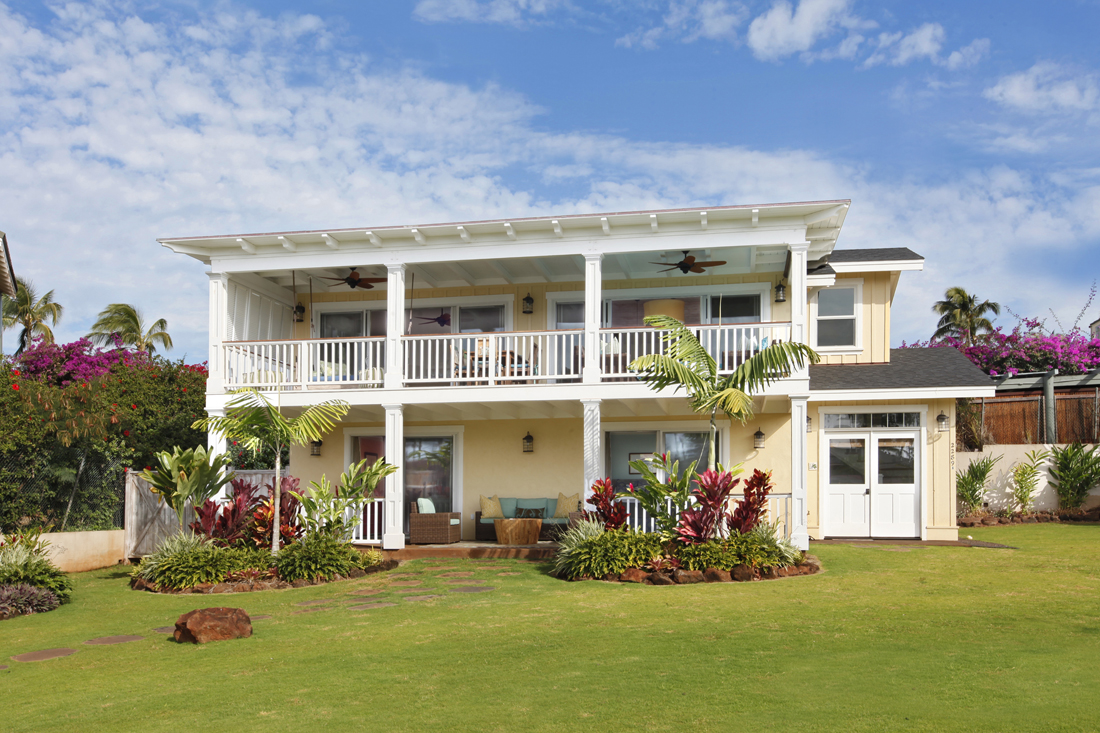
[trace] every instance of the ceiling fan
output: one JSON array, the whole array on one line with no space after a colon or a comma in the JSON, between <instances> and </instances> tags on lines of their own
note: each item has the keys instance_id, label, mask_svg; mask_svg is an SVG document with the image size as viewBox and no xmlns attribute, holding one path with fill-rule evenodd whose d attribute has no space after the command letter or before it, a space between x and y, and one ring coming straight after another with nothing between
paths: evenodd
<instances>
[{"instance_id":1,"label":"ceiling fan","mask_svg":"<svg viewBox=\"0 0 1100 733\"><path fill-rule=\"evenodd\" d=\"M704 273L706 267L715 267L725 265L726 261L697 262L695 257L688 255L688 251L683 251L684 257L680 262L674 264L659 272L667 272L672 270L679 269L683 274L694 273ZM666 266L670 263L664 262L650 262L649 264Z\"/></svg>"},{"instance_id":2,"label":"ceiling fan","mask_svg":"<svg viewBox=\"0 0 1100 733\"><path fill-rule=\"evenodd\" d=\"M387 278L361 278L357 270L351 270L348 276L344 278L329 277L319 276L323 279L338 281L346 284L351 288L373 289L373 283L387 282Z\"/></svg>"}]
</instances>

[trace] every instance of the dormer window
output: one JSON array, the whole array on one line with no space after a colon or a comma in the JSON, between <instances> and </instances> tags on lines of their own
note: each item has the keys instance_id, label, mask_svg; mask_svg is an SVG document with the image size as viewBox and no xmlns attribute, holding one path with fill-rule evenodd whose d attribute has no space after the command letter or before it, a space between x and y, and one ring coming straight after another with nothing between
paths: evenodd
<instances>
[{"instance_id":1,"label":"dormer window","mask_svg":"<svg viewBox=\"0 0 1100 733\"><path fill-rule=\"evenodd\" d=\"M859 312L862 300L861 283L842 282L832 287L820 289L816 296L816 313L814 325L814 348L826 351L847 351L860 349L860 323Z\"/></svg>"}]
</instances>

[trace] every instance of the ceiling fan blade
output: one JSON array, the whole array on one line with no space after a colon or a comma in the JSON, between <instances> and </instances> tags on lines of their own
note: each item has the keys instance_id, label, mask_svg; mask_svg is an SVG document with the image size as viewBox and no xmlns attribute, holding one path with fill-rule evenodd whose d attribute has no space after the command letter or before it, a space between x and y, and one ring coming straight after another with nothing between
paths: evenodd
<instances>
[{"instance_id":1,"label":"ceiling fan blade","mask_svg":"<svg viewBox=\"0 0 1100 733\"><path fill-rule=\"evenodd\" d=\"M695 266L704 267L715 267L725 265L727 261L713 261L709 262L699 262L695 263Z\"/></svg>"},{"instance_id":2,"label":"ceiling fan blade","mask_svg":"<svg viewBox=\"0 0 1100 733\"><path fill-rule=\"evenodd\" d=\"M699 273L705 273L705 268L700 265L694 265L688 269L688 272Z\"/></svg>"},{"instance_id":3,"label":"ceiling fan blade","mask_svg":"<svg viewBox=\"0 0 1100 733\"><path fill-rule=\"evenodd\" d=\"M374 285L369 282L369 281L361 279L350 285L352 288L373 289Z\"/></svg>"},{"instance_id":4,"label":"ceiling fan blade","mask_svg":"<svg viewBox=\"0 0 1100 733\"><path fill-rule=\"evenodd\" d=\"M346 282L347 278L340 278L321 276L315 276L321 279L333 280L335 281L342 282Z\"/></svg>"},{"instance_id":5,"label":"ceiling fan blade","mask_svg":"<svg viewBox=\"0 0 1100 733\"><path fill-rule=\"evenodd\" d=\"M682 260L682 264L686 265L690 267L695 263L696 257L688 255Z\"/></svg>"},{"instance_id":6,"label":"ceiling fan blade","mask_svg":"<svg viewBox=\"0 0 1100 733\"><path fill-rule=\"evenodd\" d=\"M648 264L660 266L667 266L671 263L663 262L648 262Z\"/></svg>"},{"instance_id":7,"label":"ceiling fan blade","mask_svg":"<svg viewBox=\"0 0 1100 733\"><path fill-rule=\"evenodd\" d=\"M680 269L680 265L674 265L663 270L659 270L659 272L668 272L674 270Z\"/></svg>"}]
</instances>

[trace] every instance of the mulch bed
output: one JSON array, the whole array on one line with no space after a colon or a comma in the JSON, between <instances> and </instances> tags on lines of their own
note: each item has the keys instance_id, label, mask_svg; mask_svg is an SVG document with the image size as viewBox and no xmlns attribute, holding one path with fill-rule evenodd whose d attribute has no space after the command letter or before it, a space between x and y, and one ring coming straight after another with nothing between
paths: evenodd
<instances>
[{"instance_id":1,"label":"mulch bed","mask_svg":"<svg viewBox=\"0 0 1100 733\"><path fill-rule=\"evenodd\" d=\"M330 581L321 579L311 581L300 579L289 583L279 579L252 581L228 582L213 584L200 584L187 589L177 590L159 588L135 576L131 578L131 589L168 594L210 594L250 592L304 587L361 578L365 576L396 569L400 562L396 560L387 560L380 564L366 569L353 569L347 578L338 575Z\"/></svg>"},{"instance_id":2,"label":"mulch bed","mask_svg":"<svg viewBox=\"0 0 1100 733\"><path fill-rule=\"evenodd\" d=\"M638 568L630 568L620 574L609 574L597 580L661 586L703 583L728 582L745 582L815 574L822 571L820 560L815 556L806 554L801 564L783 568L755 568L745 565L735 566L730 572L714 568L708 568L704 571L690 571L680 570L657 572L651 572ZM598 578L584 576L573 579L574 581L593 580Z\"/></svg>"},{"instance_id":3,"label":"mulch bed","mask_svg":"<svg viewBox=\"0 0 1100 733\"><path fill-rule=\"evenodd\" d=\"M958 526L962 528L1016 524L1027 524L1057 522L1100 522L1100 506L1087 510L1067 510L1063 509L1025 514L1019 512L1004 516L986 515L974 515L961 517L957 521Z\"/></svg>"}]
</instances>

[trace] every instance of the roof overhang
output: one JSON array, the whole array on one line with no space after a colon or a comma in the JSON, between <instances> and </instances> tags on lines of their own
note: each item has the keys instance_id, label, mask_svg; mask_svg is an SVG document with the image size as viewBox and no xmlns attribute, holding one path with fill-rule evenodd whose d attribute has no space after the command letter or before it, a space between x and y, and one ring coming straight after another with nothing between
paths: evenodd
<instances>
[{"instance_id":1,"label":"roof overhang","mask_svg":"<svg viewBox=\"0 0 1100 733\"><path fill-rule=\"evenodd\" d=\"M924 271L924 260L891 260L858 262L828 263L836 273L842 274L878 272Z\"/></svg>"},{"instance_id":2,"label":"roof overhang","mask_svg":"<svg viewBox=\"0 0 1100 733\"><path fill-rule=\"evenodd\" d=\"M971 386L961 387L939 387L921 388L822 390L810 390L809 402L838 401L886 401L928 399L947 399L993 397L996 392L994 385L986 387Z\"/></svg>"},{"instance_id":3,"label":"roof overhang","mask_svg":"<svg viewBox=\"0 0 1100 733\"><path fill-rule=\"evenodd\" d=\"M751 247L760 249L760 264L783 266L787 244L808 242L811 261L831 253L850 205L850 200L826 201L652 210L408 225L166 238L157 239L163 246L211 265L214 271L224 273L299 269L305 267L355 267L379 265L578 255L591 252L609 254Z\"/></svg>"},{"instance_id":4,"label":"roof overhang","mask_svg":"<svg viewBox=\"0 0 1100 733\"><path fill-rule=\"evenodd\" d=\"M6 295L12 298L16 298L16 278L11 259L6 233L0 231L0 294Z\"/></svg>"}]
</instances>

